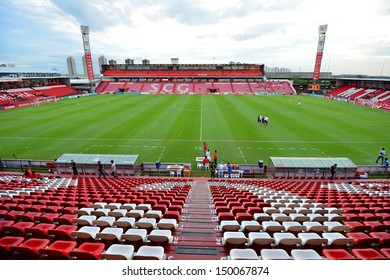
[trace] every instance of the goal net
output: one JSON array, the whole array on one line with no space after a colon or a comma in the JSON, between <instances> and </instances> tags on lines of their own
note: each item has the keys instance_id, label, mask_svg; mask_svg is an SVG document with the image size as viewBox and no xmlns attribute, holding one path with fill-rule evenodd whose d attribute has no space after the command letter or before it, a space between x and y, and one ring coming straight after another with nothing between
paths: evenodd
<instances>
[{"instance_id":1,"label":"goal net","mask_svg":"<svg viewBox=\"0 0 390 280\"><path fill-rule=\"evenodd\" d=\"M34 106L40 106L41 104L48 103L52 102L57 103L57 102L59 99L59 98L55 96L50 96L44 97L40 96L42 97L38 97L34 99Z\"/></svg>"}]
</instances>

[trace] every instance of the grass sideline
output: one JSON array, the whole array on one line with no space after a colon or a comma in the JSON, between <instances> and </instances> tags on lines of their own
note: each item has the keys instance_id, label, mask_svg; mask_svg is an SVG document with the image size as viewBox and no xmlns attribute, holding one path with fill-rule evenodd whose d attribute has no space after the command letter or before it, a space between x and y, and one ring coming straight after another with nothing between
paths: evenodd
<instances>
[{"instance_id":1,"label":"grass sideline","mask_svg":"<svg viewBox=\"0 0 390 280\"><path fill-rule=\"evenodd\" d=\"M242 164L246 163L255 164L262 159L266 165L270 156L303 157L347 157L359 165L374 165L380 148L390 149L390 112L316 97L299 96L213 95L100 95L66 100L56 103L52 103L0 112L0 158L13 158L13 154L22 159L53 160L65 153L122 154L139 154L141 162L153 162L159 159L163 162L191 162L195 169L195 157L203 155L202 144L206 140L212 153L217 148L220 161ZM265 127L257 125L258 114L269 115L269 126Z\"/></svg>"}]
</instances>

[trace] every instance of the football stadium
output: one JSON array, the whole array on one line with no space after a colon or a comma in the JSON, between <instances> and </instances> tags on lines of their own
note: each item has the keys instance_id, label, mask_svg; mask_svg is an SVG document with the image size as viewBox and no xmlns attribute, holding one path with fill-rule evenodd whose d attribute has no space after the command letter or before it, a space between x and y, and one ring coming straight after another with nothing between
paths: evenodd
<instances>
[{"instance_id":1,"label":"football stadium","mask_svg":"<svg viewBox=\"0 0 390 280\"><path fill-rule=\"evenodd\" d=\"M0 258L6 260L294 260L390 260L390 188L388 162L386 153L389 149L390 79L322 76L321 62L327 26L320 26L314 73L308 73L306 86L297 86L289 77L269 78L263 64L178 64L176 60L169 64L104 64L99 79L94 76L88 38L89 27L81 26L89 79L81 85L59 73L11 72L1 68L0 87L1 152L0 169Z\"/></svg>"}]
</instances>

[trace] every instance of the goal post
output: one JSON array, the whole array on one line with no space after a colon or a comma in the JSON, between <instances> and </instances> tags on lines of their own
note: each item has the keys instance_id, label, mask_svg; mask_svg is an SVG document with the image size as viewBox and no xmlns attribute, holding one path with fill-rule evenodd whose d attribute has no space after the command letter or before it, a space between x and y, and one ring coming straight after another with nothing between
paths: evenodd
<instances>
[{"instance_id":1,"label":"goal post","mask_svg":"<svg viewBox=\"0 0 390 280\"><path fill-rule=\"evenodd\" d=\"M60 99L58 97L54 96L46 96L44 97L43 96L35 98L33 103L35 107L36 106L40 106L40 104L49 103L58 103L56 102Z\"/></svg>"}]
</instances>

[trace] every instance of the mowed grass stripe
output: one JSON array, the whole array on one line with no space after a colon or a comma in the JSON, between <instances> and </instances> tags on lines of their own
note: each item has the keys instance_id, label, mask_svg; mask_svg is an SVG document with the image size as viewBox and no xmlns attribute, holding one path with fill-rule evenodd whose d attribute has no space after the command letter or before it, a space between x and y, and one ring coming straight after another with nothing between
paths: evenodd
<instances>
[{"instance_id":1,"label":"mowed grass stripe","mask_svg":"<svg viewBox=\"0 0 390 280\"><path fill-rule=\"evenodd\" d=\"M258 159L266 160L271 156L347 156L359 164L374 164L378 151L382 146L389 149L390 118L388 112L342 102L337 102L319 98L296 96L240 96L210 95L198 96L155 95L151 96L137 95L105 95L64 101L57 103L0 112L0 119L2 127L0 131L0 150L2 158L10 158L14 152L20 158L43 159L52 159L64 153L82 153L86 151L93 153L116 153L141 154L141 161L155 161L162 153L162 160L169 161L193 162L195 157L202 154L201 148L203 140L207 141L211 150L219 149L221 160L241 163L244 157L248 162L256 163ZM258 114L270 116L270 125L266 128L257 126L256 119ZM298 101L302 103L301 107L296 106Z\"/></svg>"}]
</instances>

